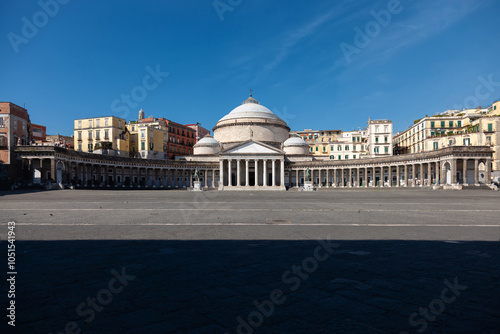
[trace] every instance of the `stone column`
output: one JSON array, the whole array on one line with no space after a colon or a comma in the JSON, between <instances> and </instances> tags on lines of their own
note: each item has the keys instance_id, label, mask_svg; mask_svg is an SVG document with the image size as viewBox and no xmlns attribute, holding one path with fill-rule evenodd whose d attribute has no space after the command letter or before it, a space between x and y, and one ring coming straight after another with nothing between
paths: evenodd
<instances>
[{"instance_id":1,"label":"stone column","mask_svg":"<svg viewBox=\"0 0 500 334\"><path fill-rule=\"evenodd\" d=\"M285 187L285 173L284 164L284 160L280 160L281 166L280 185L283 190Z\"/></svg>"},{"instance_id":2,"label":"stone column","mask_svg":"<svg viewBox=\"0 0 500 334\"><path fill-rule=\"evenodd\" d=\"M420 187L424 186L423 185L424 176L423 169L423 164L421 163L419 164L420 174Z\"/></svg>"},{"instance_id":3,"label":"stone column","mask_svg":"<svg viewBox=\"0 0 500 334\"><path fill-rule=\"evenodd\" d=\"M263 186L267 186L267 159L264 159L263 162Z\"/></svg>"},{"instance_id":4,"label":"stone column","mask_svg":"<svg viewBox=\"0 0 500 334\"><path fill-rule=\"evenodd\" d=\"M491 159L487 158L485 162L485 184L487 185L491 184Z\"/></svg>"},{"instance_id":5,"label":"stone column","mask_svg":"<svg viewBox=\"0 0 500 334\"><path fill-rule=\"evenodd\" d=\"M212 171L212 188L215 188L215 177L216 171L214 168Z\"/></svg>"},{"instance_id":6,"label":"stone column","mask_svg":"<svg viewBox=\"0 0 500 334\"><path fill-rule=\"evenodd\" d=\"M326 172L326 187L329 188L330 186L330 171L327 167Z\"/></svg>"},{"instance_id":7,"label":"stone column","mask_svg":"<svg viewBox=\"0 0 500 334\"><path fill-rule=\"evenodd\" d=\"M276 183L275 180L275 172L276 168L275 164L275 160L273 158L272 163L272 186L274 187ZM296 174L297 176L297 182L298 180L298 169Z\"/></svg>"},{"instance_id":8,"label":"stone column","mask_svg":"<svg viewBox=\"0 0 500 334\"><path fill-rule=\"evenodd\" d=\"M408 166L406 163L404 166L404 186L407 187L408 185Z\"/></svg>"},{"instance_id":9,"label":"stone column","mask_svg":"<svg viewBox=\"0 0 500 334\"><path fill-rule=\"evenodd\" d=\"M319 188L322 188L322 184L321 171L321 167L318 171L318 180L319 180L318 184Z\"/></svg>"},{"instance_id":10,"label":"stone column","mask_svg":"<svg viewBox=\"0 0 500 334\"><path fill-rule=\"evenodd\" d=\"M474 162L474 176L475 180L474 181L475 185L479 185L479 171L478 167L479 163L478 159L475 159Z\"/></svg>"},{"instance_id":11,"label":"stone column","mask_svg":"<svg viewBox=\"0 0 500 334\"><path fill-rule=\"evenodd\" d=\"M447 180L446 179L446 169L444 167L444 163L443 166L441 169L441 174L440 172L441 176L442 184L445 185L446 185Z\"/></svg>"},{"instance_id":12,"label":"stone column","mask_svg":"<svg viewBox=\"0 0 500 334\"><path fill-rule=\"evenodd\" d=\"M344 188L345 183L344 176L345 178L344 173L344 168L342 168L340 169L341 173L341 177L340 179L341 183L341 187Z\"/></svg>"},{"instance_id":13,"label":"stone column","mask_svg":"<svg viewBox=\"0 0 500 334\"><path fill-rule=\"evenodd\" d=\"M332 184L335 189L337 186L337 169L334 168L333 171L332 180Z\"/></svg>"},{"instance_id":14,"label":"stone column","mask_svg":"<svg viewBox=\"0 0 500 334\"><path fill-rule=\"evenodd\" d=\"M125 166L122 166L122 178L121 176L122 187L125 186Z\"/></svg>"},{"instance_id":15,"label":"stone column","mask_svg":"<svg viewBox=\"0 0 500 334\"><path fill-rule=\"evenodd\" d=\"M248 187L249 185L249 160L247 159L245 159L245 186Z\"/></svg>"},{"instance_id":16,"label":"stone column","mask_svg":"<svg viewBox=\"0 0 500 334\"><path fill-rule=\"evenodd\" d=\"M364 187L367 188L368 186L368 177L367 173L368 171L368 167L365 167L364 170Z\"/></svg>"},{"instance_id":17,"label":"stone column","mask_svg":"<svg viewBox=\"0 0 500 334\"><path fill-rule=\"evenodd\" d=\"M229 159L228 162L228 186L231 187L232 185L232 159Z\"/></svg>"},{"instance_id":18,"label":"stone column","mask_svg":"<svg viewBox=\"0 0 500 334\"><path fill-rule=\"evenodd\" d=\"M397 168L396 171L396 177L397 181L396 183L396 187L400 187L400 165L397 165L396 168Z\"/></svg>"},{"instance_id":19,"label":"stone column","mask_svg":"<svg viewBox=\"0 0 500 334\"><path fill-rule=\"evenodd\" d=\"M298 189L299 185L299 169L296 169L296 186ZM273 161L273 184L274 186L274 181L275 177L274 176L274 172L275 168L274 167L274 159Z\"/></svg>"},{"instance_id":20,"label":"stone column","mask_svg":"<svg viewBox=\"0 0 500 334\"><path fill-rule=\"evenodd\" d=\"M388 175L389 187L392 187L392 167L390 164L388 167Z\"/></svg>"},{"instance_id":21,"label":"stone column","mask_svg":"<svg viewBox=\"0 0 500 334\"><path fill-rule=\"evenodd\" d=\"M102 167L99 163L96 167L97 171L97 180L98 182L97 183L99 187L101 185L101 181Z\"/></svg>"},{"instance_id":22,"label":"stone column","mask_svg":"<svg viewBox=\"0 0 500 334\"><path fill-rule=\"evenodd\" d=\"M416 185L415 178L416 180L415 166L417 165L413 164L411 165L412 167L412 185L413 187Z\"/></svg>"},{"instance_id":23,"label":"stone column","mask_svg":"<svg viewBox=\"0 0 500 334\"><path fill-rule=\"evenodd\" d=\"M432 184L432 165L429 161L428 166L428 186L431 186Z\"/></svg>"},{"instance_id":24,"label":"stone column","mask_svg":"<svg viewBox=\"0 0 500 334\"><path fill-rule=\"evenodd\" d=\"M218 188L220 190L222 190L224 183L223 185L223 180L224 174L223 176L224 166L224 162L222 158L220 159L219 168L219 179L220 177Z\"/></svg>"},{"instance_id":25,"label":"stone column","mask_svg":"<svg viewBox=\"0 0 500 334\"><path fill-rule=\"evenodd\" d=\"M452 159L451 162L451 183L455 185L456 183L457 185L457 159Z\"/></svg>"},{"instance_id":26,"label":"stone column","mask_svg":"<svg viewBox=\"0 0 500 334\"><path fill-rule=\"evenodd\" d=\"M380 169L380 183L379 187L384 187L384 174L385 170L384 166L381 166Z\"/></svg>"},{"instance_id":27,"label":"stone column","mask_svg":"<svg viewBox=\"0 0 500 334\"><path fill-rule=\"evenodd\" d=\"M255 186L258 186L259 185L258 178L258 159L255 159L255 178L254 176L255 180Z\"/></svg>"},{"instance_id":28,"label":"stone column","mask_svg":"<svg viewBox=\"0 0 500 334\"><path fill-rule=\"evenodd\" d=\"M57 177L56 176L56 163L55 159L50 159L51 169L50 168L51 172L51 181L52 179L55 183Z\"/></svg>"},{"instance_id":29,"label":"stone column","mask_svg":"<svg viewBox=\"0 0 500 334\"><path fill-rule=\"evenodd\" d=\"M237 185L238 187L241 186L240 168L240 164L241 160L239 159L236 160L237 166Z\"/></svg>"},{"instance_id":30,"label":"stone column","mask_svg":"<svg viewBox=\"0 0 500 334\"><path fill-rule=\"evenodd\" d=\"M435 181L438 186L440 182L440 163L438 160L435 164Z\"/></svg>"},{"instance_id":31,"label":"stone column","mask_svg":"<svg viewBox=\"0 0 500 334\"><path fill-rule=\"evenodd\" d=\"M462 170L463 175L462 180L463 178L463 184L466 185L468 184L467 175L467 161L466 159L462 159L463 163L463 172Z\"/></svg>"}]
</instances>

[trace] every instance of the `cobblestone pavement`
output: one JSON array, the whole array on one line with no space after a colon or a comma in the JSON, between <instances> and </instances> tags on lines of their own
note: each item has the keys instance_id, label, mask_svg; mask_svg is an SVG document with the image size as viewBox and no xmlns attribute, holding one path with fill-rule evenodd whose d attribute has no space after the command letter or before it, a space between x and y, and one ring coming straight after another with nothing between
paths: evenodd
<instances>
[{"instance_id":1,"label":"cobblestone pavement","mask_svg":"<svg viewBox=\"0 0 500 334\"><path fill-rule=\"evenodd\" d=\"M323 190L309 195L296 192L278 193L207 192L199 194L182 191L59 191L5 194L0 195L1 249L6 249L6 221L16 221L17 276L16 289L17 323L15 333L149 333L500 333L500 248L499 197L497 192L478 190L449 192L414 189L392 190Z\"/></svg>"}]
</instances>

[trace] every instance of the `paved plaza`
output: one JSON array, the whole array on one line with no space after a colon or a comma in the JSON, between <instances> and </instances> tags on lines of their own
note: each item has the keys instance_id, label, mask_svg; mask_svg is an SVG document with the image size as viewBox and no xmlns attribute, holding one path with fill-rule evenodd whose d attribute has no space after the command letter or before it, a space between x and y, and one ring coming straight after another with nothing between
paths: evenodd
<instances>
[{"instance_id":1,"label":"paved plaza","mask_svg":"<svg viewBox=\"0 0 500 334\"><path fill-rule=\"evenodd\" d=\"M185 190L72 190L0 193L1 247L6 250L7 221L16 221L17 280L16 291L17 319L16 333L115 333L480 333L489 334L500 333L500 197L498 192L481 189L458 191L434 191L426 189L377 189L322 189L317 192L189 192Z\"/></svg>"}]
</instances>

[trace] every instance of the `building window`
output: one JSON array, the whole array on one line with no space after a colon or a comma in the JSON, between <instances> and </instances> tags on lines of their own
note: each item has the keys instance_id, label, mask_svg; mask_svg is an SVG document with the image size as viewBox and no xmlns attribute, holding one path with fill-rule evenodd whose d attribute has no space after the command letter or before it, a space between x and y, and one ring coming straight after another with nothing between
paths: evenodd
<instances>
[{"instance_id":1,"label":"building window","mask_svg":"<svg viewBox=\"0 0 500 334\"><path fill-rule=\"evenodd\" d=\"M142 141L141 144L141 150L145 150L145 141Z\"/></svg>"},{"instance_id":2,"label":"building window","mask_svg":"<svg viewBox=\"0 0 500 334\"><path fill-rule=\"evenodd\" d=\"M88 132L88 139L91 140L92 140L92 132L90 129Z\"/></svg>"},{"instance_id":3,"label":"building window","mask_svg":"<svg viewBox=\"0 0 500 334\"><path fill-rule=\"evenodd\" d=\"M78 140L82 140L82 133L80 130L78 133Z\"/></svg>"},{"instance_id":4,"label":"building window","mask_svg":"<svg viewBox=\"0 0 500 334\"><path fill-rule=\"evenodd\" d=\"M109 126L108 125L108 120L106 117L105 122L105 127Z\"/></svg>"},{"instance_id":5,"label":"building window","mask_svg":"<svg viewBox=\"0 0 500 334\"><path fill-rule=\"evenodd\" d=\"M98 118L96 121L96 127L100 127L100 121Z\"/></svg>"},{"instance_id":6,"label":"building window","mask_svg":"<svg viewBox=\"0 0 500 334\"><path fill-rule=\"evenodd\" d=\"M431 121L431 128L435 128L435 122L433 121Z\"/></svg>"},{"instance_id":7,"label":"building window","mask_svg":"<svg viewBox=\"0 0 500 334\"><path fill-rule=\"evenodd\" d=\"M457 127L461 127L461 121L457 121Z\"/></svg>"},{"instance_id":8,"label":"building window","mask_svg":"<svg viewBox=\"0 0 500 334\"><path fill-rule=\"evenodd\" d=\"M104 139L107 140L109 139L109 131L110 130L106 129L104 131Z\"/></svg>"},{"instance_id":9,"label":"building window","mask_svg":"<svg viewBox=\"0 0 500 334\"><path fill-rule=\"evenodd\" d=\"M494 124L490 123L488 125L488 132L492 132L493 130L493 125Z\"/></svg>"},{"instance_id":10,"label":"building window","mask_svg":"<svg viewBox=\"0 0 500 334\"><path fill-rule=\"evenodd\" d=\"M81 121L78 121L78 128L81 129L82 128L82 124Z\"/></svg>"},{"instance_id":11,"label":"building window","mask_svg":"<svg viewBox=\"0 0 500 334\"><path fill-rule=\"evenodd\" d=\"M141 139L144 139L145 137L145 131L143 128L141 131Z\"/></svg>"},{"instance_id":12,"label":"building window","mask_svg":"<svg viewBox=\"0 0 500 334\"><path fill-rule=\"evenodd\" d=\"M463 141L463 145L465 146L469 146L470 144L470 138L464 138Z\"/></svg>"},{"instance_id":13,"label":"building window","mask_svg":"<svg viewBox=\"0 0 500 334\"><path fill-rule=\"evenodd\" d=\"M331 146L330 149L330 151L333 151L334 150L334 146Z\"/></svg>"},{"instance_id":14,"label":"building window","mask_svg":"<svg viewBox=\"0 0 500 334\"><path fill-rule=\"evenodd\" d=\"M337 150L340 151L342 150L342 146L340 145L338 145Z\"/></svg>"},{"instance_id":15,"label":"building window","mask_svg":"<svg viewBox=\"0 0 500 334\"><path fill-rule=\"evenodd\" d=\"M329 160L334 160L334 156L332 155L331 154L329 158L331 159Z\"/></svg>"},{"instance_id":16,"label":"building window","mask_svg":"<svg viewBox=\"0 0 500 334\"><path fill-rule=\"evenodd\" d=\"M374 148L374 153L379 153L379 148L377 147Z\"/></svg>"},{"instance_id":17,"label":"building window","mask_svg":"<svg viewBox=\"0 0 500 334\"><path fill-rule=\"evenodd\" d=\"M120 120L118 120L118 126L121 130L122 126L122 121Z\"/></svg>"},{"instance_id":18,"label":"building window","mask_svg":"<svg viewBox=\"0 0 500 334\"><path fill-rule=\"evenodd\" d=\"M378 137L375 137L375 142L378 143L379 142Z\"/></svg>"},{"instance_id":19,"label":"building window","mask_svg":"<svg viewBox=\"0 0 500 334\"><path fill-rule=\"evenodd\" d=\"M444 128L445 126L445 121L441 121L441 128Z\"/></svg>"},{"instance_id":20,"label":"building window","mask_svg":"<svg viewBox=\"0 0 500 334\"><path fill-rule=\"evenodd\" d=\"M345 155L345 159L348 160L349 158L349 156L347 155Z\"/></svg>"},{"instance_id":21,"label":"building window","mask_svg":"<svg viewBox=\"0 0 500 334\"><path fill-rule=\"evenodd\" d=\"M152 142L151 141L149 147L150 145L150 150L153 150L154 148L154 143Z\"/></svg>"},{"instance_id":22,"label":"building window","mask_svg":"<svg viewBox=\"0 0 500 334\"><path fill-rule=\"evenodd\" d=\"M450 139L449 142L449 146L452 146L453 142L454 141Z\"/></svg>"},{"instance_id":23,"label":"building window","mask_svg":"<svg viewBox=\"0 0 500 334\"><path fill-rule=\"evenodd\" d=\"M14 120L14 128L16 131L18 127L18 123L17 125L18 121L16 120Z\"/></svg>"},{"instance_id":24,"label":"building window","mask_svg":"<svg viewBox=\"0 0 500 334\"><path fill-rule=\"evenodd\" d=\"M388 125L385 125L384 127L384 131L385 133L389 132L389 128Z\"/></svg>"},{"instance_id":25,"label":"building window","mask_svg":"<svg viewBox=\"0 0 500 334\"><path fill-rule=\"evenodd\" d=\"M487 145L491 145L491 136L486 136L486 143Z\"/></svg>"},{"instance_id":26,"label":"building window","mask_svg":"<svg viewBox=\"0 0 500 334\"><path fill-rule=\"evenodd\" d=\"M386 135L385 137L385 143L389 142L388 141L388 137Z\"/></svg>"},{"instance_id":27,"label":"building window","mask_svg":"<svg viewBox=\"0 0 500 334\"><path fill-rule=\"evenodd\" d=\"M78 151L82 151L82 143L78 143Z\"/></svg>"},{"instance_id":28,"label":"building window","mask_svg":"<svg viewBox=\"0 0 500 334\"><path fill-rule=\"evenodd\" d=\"M318 147L316 145L315 150L318 151Z\"/></svg>"},{"instance_id":29,"label":"building window","mask_svg":"<svg viewBox=\"0 0 500 334\"><path fill-rule=\"evenodd\" d=\"M438 142L433 142L433 149L436 150L438 149Z\"/></svg>"},{"instance_id":30,"label":"building window","mask_svg":"<svg viewBox=\"0 0 500 334\"><path fill-rule=\"evenodd\" d=\"M433 136L435 135L435 132L433 131L431 131L430 135Z\"/></svg>"},{"instance_id":31,"label":"building window","mask_svg":"<svg viewBox=\"0 0 500 334\"><path fill-rule=\"evenodd\" d=\"M385 148L385 153L388 153L389 151L388 152L389 148L387 145Z\"/></svg>"},{"instance_id":32,"label":"building window","mask_svg":"<svg viewBox=\"0 0 500 334\"><path fill-rule=\"evenodd\" d=\"M453 126L453 121L449 121L449 127L452 128Z\"/></svg>"},{"instance_id":33,"label":"building window","mask_svg":"<svg viewBox=\"0 0 500 334\"><path fill-rule=\"evenodd\" d=\"M88 145L88 151L92 151L93 149L93 145L94 144L90 143Z\"/></svg>"},{"instance_id":34,"label":"building window","mask_svg":"<svg viewBox=\"0 0 500 334\"><path fill-rule=\"evenodd\" d=\"M323 152L326 152L326 146L323 146Z\"/></svg>"},{"instance_id":35,"label":"building window","mask_svg":"<svg viewBox=\"0 0 500 334\"><path fill-rule=\"evenodd\" d=\"M349 151L349 145L345 145L345 151Z\"/></svg>"},{"instance_id":36,"label":"building window","mask_svg":"<svg viewBox=\"0 0 500 334\"><path fill-rule=\"evenodd\" d=\"M96 140L100 140L100 131L98 130L96 130Z\"/></svg>"},{"instance_id":37,"label":"building window","mask_svg":"<svg viewBox=\"0 0 500 334\"><path fill-rule=\"evenodd\" d=\"M338 155L338 160L341 160L341 155Z\"/></svg>"},{"instance_id":38,"label":"building window","mask_svg":"<svg viewBox=\"0 0 500 334\"><path fill-rule=\"evenodd\" d=\"M356 155L353 155L353 159L356 159Z\"/></svg>"}]
</instances>

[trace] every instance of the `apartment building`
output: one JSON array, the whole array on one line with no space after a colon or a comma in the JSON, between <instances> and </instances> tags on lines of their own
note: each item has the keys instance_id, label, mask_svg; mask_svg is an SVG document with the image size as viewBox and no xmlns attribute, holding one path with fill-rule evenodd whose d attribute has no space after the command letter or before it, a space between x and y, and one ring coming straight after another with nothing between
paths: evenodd
<instances>
[{"instance_id":1,"label":"apartment building","mask_svg":"<svg viewBox=\"0 0 500 334\"><path fill-rule=\"evenodd\" d=\"M391 156L393 155L393 125L392 121L386 119L380 120L372 120L368 119L368 126L366 132L367 136L366 143L366 156L370 157Z\"/></svg>"},{"instance_id":2,"label":"apartment building","mask_svg":"<svg viewBox=\"0 0 500 334\"><path fill-rule=\"evenodd\" d=\"M395 136L393 148L394 154L402 154L424 152L431 151L451 146L490 146L494 151L491 163L491 169L493 177L500 177L500 163L498 160L498 152L500 152L500 101L496 101L488 108L479 108L464 110L449 110L437 115L425 117L415 121L413 126ZM480 166L480 170L485 170L484 166Z\"/></svg>"},{"instance_id":3,"label":"apartment building","mask_svg":"<svg viewBox=\"0 0 500 334\"><path fill-rule=\"evenodd\" d=\"M126 127L126 123L124 119L112 116L99 117L79 119L74 120L74 134L75 150L93 153L129 157L129 134Z\"/></svg>"}]
</instances>

